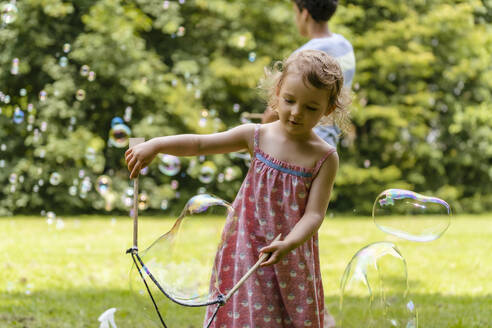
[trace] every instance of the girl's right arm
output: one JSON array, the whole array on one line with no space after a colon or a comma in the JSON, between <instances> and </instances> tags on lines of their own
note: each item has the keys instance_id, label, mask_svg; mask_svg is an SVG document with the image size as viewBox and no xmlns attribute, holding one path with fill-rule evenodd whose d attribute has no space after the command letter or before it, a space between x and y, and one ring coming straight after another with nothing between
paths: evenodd
<instances>
[{"instance_id":1,"label":"girl's right arm","mask_svg":"<svg viewBox=\"0 0 492 328\"><path fill-rule=\"evenodd\" d=\"M131 178L137 177L141 169L149 165L158 153L164 153L179 156L186 156L203 155L225 153L246 149L252 150L253 146L253 139L255 124L245 124L224 132L205 135L187 134L154 138L146 142L137 145L127 150L125 154L125 158Z\"/></svg>"}]
</instances>

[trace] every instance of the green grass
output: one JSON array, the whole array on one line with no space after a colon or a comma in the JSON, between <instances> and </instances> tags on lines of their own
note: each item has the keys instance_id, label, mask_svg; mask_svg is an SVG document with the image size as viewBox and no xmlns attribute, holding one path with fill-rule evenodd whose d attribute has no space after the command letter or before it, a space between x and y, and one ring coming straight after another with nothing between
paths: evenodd
<instances>
[{"instance_id":1,"label":"green grass","mask_svg":"<svg viewBox=\"0 0 492 328\"><path fill-rule=\"evenodd\" d=\"M99 327L98 316L109 307L117 307L116 322L119 328L132 327L150 327L130 293L128 285L128 275L131 265L131 257L123 253L131 244L132 224L129 218L116 218L116 222L109 217L64 217L65 229L58 230L40 217L0 218L0 327L58 328ZM321 261L327 307L337 317L340 279L346 265L357 250L372 242L384 240L395 241L407 262L411 297L419 311L419 327L443 328L492 327L492 215L453 217L449 230L437 241L426 243L417 243L400 240L386 235L377 229L370 218L358 217L327 219L320 230ZM140 231L140 244L144 247L172 226L173 219L141 218ZM186 308L172 308L172 317L176 320L171 327L201 327L201 314Z\"/></svg>"}]
</instances>

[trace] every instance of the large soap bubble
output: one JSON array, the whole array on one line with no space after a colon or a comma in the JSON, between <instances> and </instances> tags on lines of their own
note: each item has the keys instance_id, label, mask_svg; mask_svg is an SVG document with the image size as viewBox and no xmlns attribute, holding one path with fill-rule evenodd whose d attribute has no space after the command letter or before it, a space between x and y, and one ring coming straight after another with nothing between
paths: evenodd
<instances>
[{"instance_id":1,"label":"large soap bubble","mask_svg":"<svg viewBox=\"0 0 492 328\"><path fill-rule=\"evenodd\" d=\"M414 328L418 327L418 321L417 312L413 301L409 299L406 261L396 246L390 242L376 242L361 249L355 254L347 266L341 280L341 297L340 301L341 319L341 328L388 328L393 327Z\"/></svg>"},{"instance_id":2,"label":"large soap bubble","mask_svg":"<svg viewBox=\"0 0 492 328\"><path fill-rule=\"evenodd\" d=\"M432 241L440 237L446 231L449 226L450 222L451 209L447 202L438 198L425 196L411 191L400 189L389 189L384 191L379 195L374 203L372 215L376 226L382 231L407 240L422 242Z\"/></svg>"},{"instance_id":3,"label":"large soap bubble","mask_svg":"<svg viewBox=\"0 0 492 328\"><path fill-rule=\"evenodd\" d=\"M149 247L144 251L138 253L144 265L143 269L139 271L134 264L130 273L130 286L135 296L140 309L152 320L158 322L159 319L140 275L143 275L164 319L172 327L181 325L177 322L172 321L181 319L172 311L185 311L164 295L162 291L178 302L190 305L199 305L213 300L217 293L225 294L225 290L220 292L218 283L219 277L216 273L214 262L216 253L223 246L226 239L234 230L236 220L231 205L220 198L205 194L201 194L193 197L189 200L177 220L169 231L160 237ZM187 308L185 313L195 312L197 322L203 321L204 313L207 307L203 306L194 311ZM222 232L226 218L228 223L228 232ZM162 290L152 282L151 274ZM212 276L214 280L210 289Z\"/></svg>"}]
</instances>

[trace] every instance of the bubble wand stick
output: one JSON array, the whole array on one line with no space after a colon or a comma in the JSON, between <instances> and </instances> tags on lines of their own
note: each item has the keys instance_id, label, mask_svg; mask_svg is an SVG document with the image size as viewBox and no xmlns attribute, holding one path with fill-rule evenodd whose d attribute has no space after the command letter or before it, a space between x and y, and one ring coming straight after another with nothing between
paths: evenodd
<instances>
[{"instance_id":1,"label":"bubble wand stick","mask_svg":"<svg viewBox=\"0 0 492 328\"><path fill-rule=\"evenodd\" d=\"M132 250L138 252L138 203L139 181L139 176L137 175L138 176L134 179L133 202L133 245ZM145 138L130 138L129 145L130 148L138 144L145 142Z\"/></svg>"}]
</instances>

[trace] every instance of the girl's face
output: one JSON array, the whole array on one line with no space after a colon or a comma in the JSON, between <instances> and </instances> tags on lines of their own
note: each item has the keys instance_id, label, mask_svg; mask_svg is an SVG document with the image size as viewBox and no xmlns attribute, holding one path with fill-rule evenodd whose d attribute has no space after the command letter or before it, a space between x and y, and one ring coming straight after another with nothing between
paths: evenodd
<instances>
[{"instance_id":1,"label":"girl's face","mask_svg":"<svg viewBox=\"0 0 492 328\"><path fill-rule=\"evenodd\" d=\"M305 84L300 73L288 73L285 77L278 93L278 110L279 120L286 129L289 134L300 135L306 135L311 133L311 129L315 126L323 116L328 115L335 109L335 105L329 108L327 91L323 89L318 89L310 85Z\"/></svg>"}]
</instances>

